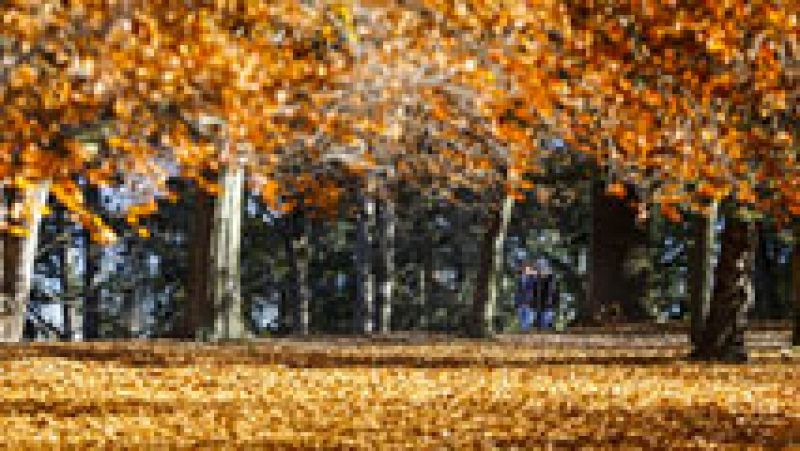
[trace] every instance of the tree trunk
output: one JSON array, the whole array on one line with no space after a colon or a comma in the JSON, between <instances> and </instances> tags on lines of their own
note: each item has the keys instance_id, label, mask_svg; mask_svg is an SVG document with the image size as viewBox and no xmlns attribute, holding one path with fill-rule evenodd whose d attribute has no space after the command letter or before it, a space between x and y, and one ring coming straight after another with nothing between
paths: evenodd
<instances>
[{"instance_id":1,"label":"tree trunk","mask_svg":"<svg viewBox=\"0 0 800 451\"><path fill-rule=\"evenodd\" d=\"M395 285L395 253L396 215L394 201L388 197L381 203L380 214L380 235L381 277L378 325L380 332L387 333L391 331L391 323L394 291Z\"/></svg>"},{"instance_id":2,"label":"tree trunk","mask_svg":"<svg viewBox=\"0 0 800 451\"><path fill-rule=\"evenodd\" d=\"M476 277L476 267L474 263L477 258L477 253L474 248L475 241L469 227L467 214L463 209L459 209L457 219L457 239L459 240L455 250L456 254L457 272L456 284L458 292L458 311L461 313L458 319L459 323L459 330L463 330L469 326L468 321L472 320L465 308L471 308L471 301L474 297L473 288Z\"/></svg>"},{"instance_id":3,"label":"tree trunk","mask_svg":"<svg viewBox=\"0 0 800 451\"><path fill-rule=\"evenodd\" d=\"M292 315L290 310L291 300L295 298L292 294L294 284L291 279L287 278L281 286L280 298L278 308L278 332L282 334L292 333L293 323Z\"/></svg>"},{"instance_id":4,"label":"tree trunk","mask_svg":"<svg viewBox=\"0 0 800 451\"><path fill-rule=\"evenodd\" d=\"M757 245L755 257L755 272L754 276L755 294L755 300L753 310L753 317L759 319L777 319L781 317L781 308L777 289L778 285L777 276L778 268L776 267L774 257L771 255L770 248L772 244L768 228L762 223L757 224Z\"/></svg>"},{"instance_id":5,"label":"tree trunk","mask_svg":"<svg viewBox=\"0 0 800 451\"><path fill-rule=\"evenodd\" d=\"M357 225L357 239L355 256L357 272L357 297L354 311L355 331L359 333L370 334L374 332L376 316L375 301L375 277L373 261L374 255L375 206L374 191L374 181L369 176L366 189L362 194L362 210Z\"/></svg>"},{"instance_id":6,"label":"tree trunk","mask_svg":"<svg viewBox=\"0 0 800 451\"><path fill-rule=\"evenodd\" d=\"M301 223L296 224L294 238L292 242L294 256L293 260L295 265L293 272L295 276L294 282L296 285L295 291L298 297L293 301L295 306L294 315L295 333L302 335L308 335L310 331L310 320L311 290L309 277L311 254L310 238L311 234L311 224L309 219L302 216L296 219Z\"/></svg>"},{"instance_id":7,"label":"tree trunk","mask_svg":"<svg viewBox=\"0 0 800 451\"><path fill-rule=\"evenodd\" d=\"M428 245L421 249L422 259L419 275L419 310L420 314L418 328L421 330L428 330L431 325L430 321L431 305L433 295L434 277L434 247L430 233L426 233L426 238L428 240ZM426 227L426 232L430 231Z\"/></svg>"},{"instance_id":8,"label":"tree trunk","mask_svg":"<svg viewBox=\"0 0 800 451\"><path fill-rule=\"evenodd\" d=\"M130 338L138 338L140 332L141 306L141 298L138 294L140 284L135 282L132 286L125 290L123 294L123 302L121 310L121 320L124 331L125 337ZM142 263L138 245L135 244L127 248L134 267L134 272L137 278L142 272Z\"/></svg>"},{"instance_id":9,"label":"tree trunk","mask_svg":"<svg viewBox=\"0 0 800 451\"><path fill-rule=\"evenodd\" d=\"M636 212L626 204L630 198L622 199L606 195L603 183L595 182L592 188L592 226L590 260L590 283L589 294L582 317L582 322L590 324L600 321L599 315L602 310L619 307L621 316L628 321L638 321L647 318L648 314L643 304L645 294L642 280L631 271L631 259L647 242L646 233L636 224Z\"/></svg>"},{"instance_id":10,"label":"tree trunk","mask_svg":"<svg viewBox=\"0 0 800 451\"><path fill-rule=\"evenodd\" d=\"M40 182L26 194L31 213L26 222L27 236L16 236L6 232L0 232L0 242L2 246L2 280L0 297L0 342L18 342L22 340L24 320L28 305L33 274L36 250L38 244L39 228L41 221L41 211L46 202L49 191L50 182ZM15 202L13 194L10 199L11 203Z\"/></svg>"},{"instance_id":11,"label":"tree trunk","mask_svg":"<svg viewBox=\"0 0 800 451\"><path fill-rule=\"evenodd\" d=\"M691 322L690 331L690 340L693 347L697 347L701 339L710 307L714 269L713 268L713 257L715 238L715 225L717 217L717 208L715 204L710 215L693 218L692 226L692 241L690 249L688 275L688 286L689 290Z\"/></svg>"},{"instance_id":12,"label":"tree trunk","mask_svg":"<svg viewBox=\"0 0 800 451\"><path fill-rule=\"evenodd\" d=\"M710 310L702 336L693 352L694 357L705 360L742 361L747 359L744 337L748 311L752 305L754 296L752 283L754 256L754 225L731 215L726 218L726 223L721 238L721 251L716 271Z\"/></svg>"},{"instance_id":13,"label":"tree trunk","mask_svg":"<svg viewBox=\"0 0 800 451\"><path fill-rule=\"evenodd\" d=\"M791 271L792 269L792 281L793 303L794 326L792 342L793 346L800 346L800 226L796 225L793 231L794 239Z\"/></svg>"},{"instance_id":14,"label":"tree trunk","mask_svg":"<svg viewBox=\"0 0 800 451\"><path fill-rule=\"evenodd\" d=\"M62 333L64 341L72 341L77 339L76 335L76 331L81 330L81 318L78 312L78 306L79 298L77 294L76 287L80 286L79 277L76 266L78 259L78 248L67 247L64 251L64 266L62 266L62 279L65 283L62 310L62 316L63 320L62 329Z\"/></svg>"},{"instance_id":15,"label":"tree trunk","mask_svg":"<svg viewBox=\"0 0 800 451\"><path fill-rule=\"evenodd\" d=\"M83 275L84 303L82 324L83 326L83 339L88 341L100 338L100 324L101 320L100 307L101 295L96 278L100 270L100 264L102 257L102 247L97 243L92 240L89 230L85 229L83 234L84 244L84 271ZM86 190L86 201L88 205L96 207L100 204L99 188L90 186Z\"/></svg>"},{"instance_id":16,"label":"tree trunk","mask_svg":"<svg viewBox=\"0 0 800 451\"><path fill-rule=\"evenodd\" d=\"M72 248L72 239L65 239L63 244L59 248L59 254L60 280L62 296L62 340L67 341L71 341L75 339L75 323L78 317L77 312L77 298L75 288L79 286L78 275L74 267L76 259L75 248ZM64 207L60 207L58 218L58 230L59 234L67 233L67 212Z\"/></svg>"},{"instance_id":17,"label":"tree trunk","mask_svg":"<svg viewBox=\"0 0 800 451\"><path fill-rule=\"evenodd\" d=\"M189 298L186 303L183 335L187 338L221 340L242 338L246 332L242 312L240 260L242 203L244 176L243 167L223 168L219 177L220 193L214 198L198 191L195 208L190 255L190 277Z\"/></svg>"},{"instance_id":18,"label":"tree trunk","mask_svg":"<svg viewBox=\"0 0 800 451\"><path fill-rule=\"evenodd\" d=\"M140 303L136 287L133 287L125 291L123 300L122 313L122 324L124 328L124 333L126 338L138 338L140 333L141 326Z\"/></svg>"},{"instance_id":19,"label":"tree trunk","mask_svg":"<svg viewBox=\"0 0 800 451\"><path fill-rule=\"evenodd\" d=\"M297 258L295 246L294 221L289 221L288 229L292 229L286 235L284 242L284 250L286 258L286 263L288 271L288 276L284 286L279 314L280 316L280 328L282 332L291 333L296 332L296 325L297 315L295 315L297 302L299 295L299 282Z\"/></svg>"},{"instance_id":20,"label":"tree trunk","mask_svg":"<svg viewBox=\"0 0 800 451\"><path fill-rule=\"evenodd\" d=\"M212 241L212 291L214 316L214 330L212 339L238 339L244 336L245 328L242 310L240 258L241 250L241 221L244 184L244 170L240 167L226 167L221 174L221 192L216 200Z\"/></svg>"},{"instance_id":21,"label":"tree trunk","mask_svg":"<svg viewBox=\"0 0 800 451\"><path fill-rule=\"evenodd\" d=\"M412 244L418 265L417 270L417 282L418 292L414 300L416 307L414 311L419 312L414 323L417 330L429 330L431 326L432 304L434 293L434 279L436 243L435 230L433 226L435 213L429 199L423 199L424 207L417 211L420 218L413 229L416 233L412 238Z\"/></svg>"},{"instance_id":22,"label":"tree trunk","mask_svg":"<svg viewBox=\"0 0 800 451\"><path fill-rule=\"evenodd\" d=\"M514 203L512 196L505 196L501 205L494 208L489 214L483 238L480 245L479 267L473 301L472 324L468 334L475 337L482 337L491 336L494 332L494 322L499 288L498 279L503 267L505 238Z\"/></svg>"},{"instance_id":23,"label":"tree trunk","mask_svg":"<svg viewBox=\"0 0 800 451\"><path fill-rule=\"evenodd\" d=\"M199 340L207 337L210 331L208 330L212 316L212 303L210 299L211 294L209 277L211 261L211 239L214 221L214 198L197 188L194 194L194 207L192 213L193 218L189 226L190 236L187 295L184 303L183 316L182 338Z\"/></svg>"},{"instance_id":24,"label":"tree trunk","mask_svg":"<svg viewBox=\"0 0 800 451\"><path fill-rule=\"evenodd\" d=\"M93 242L88 231L84 231L84 267L83 280L84 296L83 317L82 321L83 329L83 340L97 340L100 334L99 330L100 316L100 296L99 291L96 287L96 283L95 278L99 270L98 266L100 247L98 244Z\"/></svg>"}]
</instances>

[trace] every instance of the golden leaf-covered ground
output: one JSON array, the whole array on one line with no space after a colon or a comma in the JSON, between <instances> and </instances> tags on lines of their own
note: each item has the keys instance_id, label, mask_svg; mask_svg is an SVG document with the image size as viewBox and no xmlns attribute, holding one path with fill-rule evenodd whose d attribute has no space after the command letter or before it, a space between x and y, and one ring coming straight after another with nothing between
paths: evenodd
<instances>
[{"instance_id":1,"label":"golden leaf-covered ground","mask_svg":"<svg viewBox=\"0 0 800 451\"><path fill-rule=\"evenodd\" d=\"M800 444L800 366L796 356L784 355L774 348L755 349L753 362L746 365L698 364L681 360L687 350L680 340L585 337L559 341L535 336L533 340L505 340L490 343L453 340L397 344L350 340L270 341L246 344L208 345L157 343L48 344L0 347L0 443L11 449L50 447L77 448L95 446L159 448L397 448L420 449L596 445L653 447L760 444L768 447Z\"/></svg>"}]
</instances>

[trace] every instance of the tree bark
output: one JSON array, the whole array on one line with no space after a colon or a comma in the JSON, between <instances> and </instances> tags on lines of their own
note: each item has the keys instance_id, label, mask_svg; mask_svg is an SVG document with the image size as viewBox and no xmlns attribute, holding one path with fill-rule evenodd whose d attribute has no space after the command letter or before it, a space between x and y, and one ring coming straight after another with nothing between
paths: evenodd
<instances>
[{"instance_id":1,"label":"tree bark","mask_svg":"<svg viewBox=\"0 0 800 451\"><path fill-rule=\"evenodd\" d=\"M727 218L721 238L721 251L716 271L711 306L702 336L693 352L693 357L704 360L730 361L734 362L747 360L744 338L748 312L752 305L754 298L753 288L754 238L755 227L753 223L746 222L730 214Z\"/></svg>"},{"instance_id":2,"label":"tree bark","mask_svg":"<svg viewBox=\"0 0 800 451\"><path fill-rule=\"evenodd\" d=\"M80 329L80 317L78 314L78 298L75 287L79 286L79 276L76 271L75 262L77 259L77 249L73 248L66 248L64 251L63 261L65 266L62 266L62 277L65 282L62 310L63 323L62 326L63 330L62 333L64 341L72 341L76 339L75 335L75 331Z\"/></svg>"},{"instance_id":3,"label":"tree bark","mask_svg":"<svg viewBox=\"0 0 800 451\"><path fill-rule=\"evenodd\" d=\"M27 236L16 236L6 232L0 232L0 243L2 243L2 278L0 298L0 342L18 342L22 340L25 313L27 311L34 268L34 264L39 235L39 228L41 221L41 210L46 202L49 191L50 182L41 182L34 187L26 194L31 214L26 222ZM12 203L18 200L12 194L8 200Z\"/></svg>"},{"instance_id":4,"label":"tree bark","mask_svg":"<svg viewBox=\"0 0 800 451\"><path fill-rule=\"evenodd\" d=\"M374 256L375 205L374 190L374 182L372 177L368 177L366 190L362 193L362 210L357 225L357 239L355 256L357 272L357 297L354 312L355 332L369 335L375 331L376 312L375 305L375 275L373 262Z\"/></svg>"},{"instance_id":5,"label":"tree bark","mask_svg":"<svg viewBox=\"0 0 800 451\"><path fill-rule=\"evenodd\" d=\"M198 191L195 207L190 254L190 275L189 298L186 303L183 334L185 338L204 340L221 340L242 338L246 332L242 312L240 263L242 199L243 193L244 173L242 167L225 167L219 176L220 192L215 198Z\"/></svg>"},{"instance_id":6,"label":"tree bark","mask_svg":"<svg viewBox=\"0 0 800 451\"><path fill-rule=\"evenodd\" d=\"M494 332L494 320L496 312L499 288L498 283L498 277L502 271L504 260L504 248L507 229L514 203L512 196L505 196L501 204L492 209L489 214L483 238L480 245L479 270L477 277L473 301L472 323L468 334L475 337L482 337L491 336Z\"/></svg>"},{"instance_id":7,"label":"tree bark","mask_svg":"<svg viewBox=\"0 0 800 451\"><path fill-rule=\"evenodd\" d=\"M100 338L100 324L101 320L100 309L101 294L96 279L100 269L100 263L102 256L102 247L97 243L92 240L89 230L85 229L83 234L84 244L84 268L83 279L84 299L83 318L82 322L83 328L83 340L95 340ZM88 205L93 206L99 205L100 198L99 193L99 188L95 187L89 186L86 192L86 201Z\"/></svg>"},{"instance_id":8,"label":"tree bark","mask_svg":"<svg viewBox=\"0 0 800 451\"><path fill-rule=\"evenodd\" d=\"M753 317L759 319L777 319L781 317L781 308L778 293L777 268L775 264L774 257L770 255L771 239L769 235L769 231L763 223L757 224L757 244L755 258L755 273L754 277L755 293L755 298L753 310Z\"/></svg>"},{"instance_id":9,"label":"tree bark","mask_svg":"<svg viewBox=\"0 0 800 451\"><path fill-rule=\"evenodd\" d=\"M243 338L245 330L244 320L242 312L240 259L241 251L241 222L244 181L244 169L236 166L224 168L221 175L221 192L216 200L212 241L212 289L214 317L214 330L212 339L236 339Z\"/></svg>"},{"instance_id":10,"label":"tree bark","mask_svg":"<svg viewBox=\"0 0 800 451\"><path fill-rule=\"evenodd\" d=\"M311 290L309 278L311 254L312 250L310 245L311 225L310 220L301 215L297 220L300 224L295 224L295 233L292 242L294 256L293 260L295 265L293 272L295 277L294 282L296 285L295 291L298 297L294 300L295 309L294 314L295 333L302 335L308 335L310 331L310 324Z\"/></svg>"},{"instance_id":11,"label":"tree bark","mask_svg":"<svg viewBox=\"0 0 800 451\"><path fill-rule=\"evenodd\" d=\"M74 289L80 284L77 281L78 276L75 270L74 265L76 258L71 239L66 239L63 244L59 247L59 259L62 299L62 340L67 341L72 341L75 337L75 322L78 317L77 312L77 297ZM67 233L67 210L63 207L59 207L58 228L59 233Z\"/></svg>"},{"instance_id":12,"label":"tree bark","mask_svg":"<svg viewBox=\"0 0 800 451\"><path fill-rule=\"evenodd\" d=\"M715 204L710 215L693 218L692 225L692 241L690 249L688 275L688 286L689 290L691 322L690 329L690 341L693 347L697 347L702 336L710 308L714 270L713 265L713 257L715 238L715 225L717 218L717 208Z\"/></svg>"},{"instance_id":13,"label":"tree bark","mask_svg":"<svg viewBox=\"0 0 800 451\"><path fill-rule=\"evenodd\" d=\"M636 255L637 250L647 245L647 234L636 224L636 212L626 204L631 198L621 199L607 195L603 183L595 182L592 187L592 226L590 260L590 285L588 298L581 316L582 322L587 324L598 323L601 310L616 306L620 307L623 319L630 321L638 321L648 318L648 313L644 307L645 289L642 279L631 271L631 257Z\"/></svg>"},{"instance_id":14,"label":"tree bark","mask_svg":"<svg viewBox=\"0 0 800 451\"><path fill-rule=\"evenodd\" d=\"M288 276L283 291L279 314L280 316L280 328L282 332L291 333L296 332L296 325L297 315L295 315L297 302L299 295L299 281L297 259L295 247L294 221L289 221L289 230L284 241L284 253L285 253Z\"/></svg>"},{"instance_id":15,"label":"tree bark","mask_svg":"<svg viewBox=\"0 0 800 451\"><path fill-rule=\"evenodd\" d=\"M124 333L127 338L138 338L141 331L141 313L139 299L136 288L133 287L125 291L124 296L122 310L122 322L124 329Z\"/></svg>"},{"instance_id":16,"label":"tree bark","mask_svg":"<svg viewBox=\"0 0 800 451\"><path fill-rule=\"evenodd\" d=\"M434 279L434 246L430 229L426 225L425 234L427 245L420 249L422 259L419 275L419 310L420 314L418 328L421 330L428 330L431 325L431 304L433 295ZM430 216L425 220L429 223Z\"/></svg>"},{"instance_id":17,"label":"tree bark","mask_svg":"<svg viewBox=\"0 0 800 451\"><path fill-rule=\"evenodd\" d=\"M189 226L190 239L189 256L189 268L187 294L184 304L183 315L183 325L181 333L182 338L199 340L209 333L208 329L212 313L210 294L211 294L209 277L210 273L209 268L211 264L211 239L213 227L214 207L214 198L197 188L194 194L194 207L192 213L192 220Z\"/></svg>"},{"instance_id":18,"label":"tree bark","mask_svg":"<svg viewBox=\"0 0 800 451\"><path fill-rule=\"evenodd\" d=\"M395 284L395 253L396 215L394 201L388 197L381 202L380 215L380 239L381 273L380 294L378 324L379 331L382 333L387 333L391 331L391 326L393 299Z\"/></svg>"},{"instance_id":19,"label":"tree bark","mask_svg":"<svg viewBox=\"0 0 800 451\"><path fill-rule=\"evenodd\" d=\"M124 333L127 338L138 338L140 333L141 325L141 297L137 295L139 294L139 284L135 283L123 292L123 304L121 310L121 321L124 328ZM134 272L138 278L142 272L142 263L138 245L135 244L127 248L134 265Z\"/></svg>"}]
</instances>

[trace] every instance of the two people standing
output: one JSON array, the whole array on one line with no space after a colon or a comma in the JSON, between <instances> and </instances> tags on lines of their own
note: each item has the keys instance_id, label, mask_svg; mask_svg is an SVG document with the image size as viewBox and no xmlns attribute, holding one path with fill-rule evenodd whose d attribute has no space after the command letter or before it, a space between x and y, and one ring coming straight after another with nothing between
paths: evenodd
<instances>
[{"instance_id":1,"label":"two people standing","mask_svg":"<svg viewBox=\"0 0 800 451\"><path fill-rule=\"evenodd\" d=\"M527 332L535 325L543 329L552 327L554 316L554 310L559 298L557 283L554 275L541 264L526 263L522 269L522 273L519 278L515 301L519 317L520 328L523 332Z\"/></svg>"}]
</instances>

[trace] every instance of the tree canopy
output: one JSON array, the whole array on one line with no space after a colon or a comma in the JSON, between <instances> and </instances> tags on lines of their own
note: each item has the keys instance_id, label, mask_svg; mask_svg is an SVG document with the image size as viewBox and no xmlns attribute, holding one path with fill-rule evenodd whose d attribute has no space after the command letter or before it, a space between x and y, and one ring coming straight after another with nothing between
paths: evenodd
<instances>
[{"instance_id":1,"label":"tree canopy","mask_svg":"<svg viewBox=\"0 0 800 451\"><path fill-rule=\"evenodd\" d=\"M0 175L8 186L23 190L40 180L50 180L53 195L103 240L114 234L85 206L77 179L83 177L96 186L125 185L141 187L143 201L129 212L131 222L155 209L153 198L168 195L165 179L178 173L215 192L215 171L228 164L245 165L254 186L275 208L292 208L281 196L305 192L311 197L332 192L317 176L333 158L344 162L356 173L380 166L398 180L448 192L461 185L478 192L500 180L512 191L529 186L524 174L540 171L540 161L549 151L540 143L543 136L564 139L573 150L587 154L605 168L610 191L620 193L625 183L636 187L643 201L658 204L674 219L681 210L704 211L709 201L735 196L739 203L785 221L800 209L796 183L798 4L757 1L652 4L638 0L583 2L541 0L373 2L164 2L6 1L2 7L0 114Z\"/></svg>"}]
</instances>

